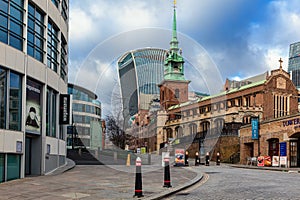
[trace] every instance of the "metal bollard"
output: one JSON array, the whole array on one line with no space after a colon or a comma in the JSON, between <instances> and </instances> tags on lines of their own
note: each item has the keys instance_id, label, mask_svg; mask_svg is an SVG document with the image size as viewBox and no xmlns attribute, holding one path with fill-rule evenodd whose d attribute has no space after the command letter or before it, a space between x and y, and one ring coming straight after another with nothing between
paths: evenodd
<instances>
[{"instance_id":1,"label":"metal bollard","mask_svg":"<svg viewBox=\"0 0 300 200\"><path fill-rule=\"evenodd\" d=\"M220 165L220 153L218 151L216 161L216 165Z\"/></svg>"},{"instance_id":2,"label":"metal bollard","mask_svg":"<svg viewBox=\"0 0 300 200\"><path fill-rule=\"evenodd\" d=\"M205 161L206 159L205 165L208 166L209 166L209 152L207 152L206 157L206 158Z\"/></svg>"},{"instance_id":3,"label":"metal bollard","mask_svg":"<svg viewBox=\"0 0 300 200\"><path fill-rule=\"evenodd\" d=\"M142 190L142 180L141 167L142 163L141 165L141 159L142 158L138 157L136 159L136 172L135 187L135 193L133 197L137 196L139 198L144 196Z\"/></svg>"},{"instance_id":4,"label":"metal bollard","mask_svg":"<svg viewBox=\"0 0 300 200\"><path fill-rule=\"evenodd\" d=\"M168 188L172 187L171 185L170 172L169 157L167 154L166 157L164 159L164 183L163 187L167 187Z\"/></svg>"},{"instance_id":5,"label":"metal bollard","mask_svg":"<svg viewBox=\"0 0 300 200\"><path fill-rule=\"evenodd\" d=\"M188 151L186 151L185 154L185 166L189 166L188 155Z\"/></svg>"}]
</instances>

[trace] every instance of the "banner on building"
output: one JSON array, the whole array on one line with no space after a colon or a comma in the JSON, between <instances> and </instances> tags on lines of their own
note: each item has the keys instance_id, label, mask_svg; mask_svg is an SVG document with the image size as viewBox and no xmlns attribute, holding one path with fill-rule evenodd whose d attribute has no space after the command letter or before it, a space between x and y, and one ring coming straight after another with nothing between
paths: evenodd
<instances>
[{"instance_id":1,"label":"banner on building","mask_svg":"<svg viewBox=\"0 0 300 200\"><path fill-rule=\"evenodd\" d=\"M35 82L28 79L27 81L26 88L26 117L25 126L26 132L34 134L40 134L41 132L41 92L42 86L39 84Z\"/></svg>"},{"instance_id":2,"label":"banner on building","mask_svg":"<svg viewBox=\"0 0 300 200\"><path fill-rule=\"evenodd\" d=\"M183 149L175 149L175 165L178 166L184 166L185 164L185 160L184 162L185 158L185 150Z\"/></svg>"},{"instance_id":3,"label":"banner on building","mask_svg":"<svg viewBox=\"0 0 300 200\"><path fill-rule=\"evenodd\" d=\"M272 166L277 167L279 166L279 156L273 156L272 159Z\"/></svg>"},{"instance_id":4,"label":"banner on building","mask_svg":"<svg viewBox=\"0 0 300 200\"><path fill-rule=\"evenodd\" d=\"M252 132L252 139L258 139L259 137L259 121L258 123L259 118L257 117L253 117L251 118Z\"/></svg>"},{"instance_id":5,"label":"banner on building","mask_svg":"<svg viewBox=\"0 0 300 200\"><path fill-rule=\"evenodd\" d=\"M286 155L287 149L286 151L287 147L286 142L280 142L280 156L288 156Z\"/></svg>"},{"instance_id":6,"label":"banner on building","mask_svg":"<svg viewBox=\"0 0 300 200\"><path fill-rule=\"evenodd\" d=\"M68 125L72 124L72 105L71 107L72 101L71 102L72 96L68 94L60 94L60 102L59 107L60 105L59 114L59 123L62 125Z\"/></svg>"}]
</instances>

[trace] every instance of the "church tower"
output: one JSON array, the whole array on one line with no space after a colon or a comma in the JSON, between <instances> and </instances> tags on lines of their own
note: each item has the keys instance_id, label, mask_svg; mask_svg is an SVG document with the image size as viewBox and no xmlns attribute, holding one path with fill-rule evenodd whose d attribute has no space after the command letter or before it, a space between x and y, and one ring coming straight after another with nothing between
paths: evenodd
<instances>
[{"instance_id":1,"label":"church tower","mask_svg":"<svg viewBox=\"0 0 300 200\"><path fill-rule=\"evenodd\" d=\"M174 0L174 10L173 19L172 34L172 38L170 44L170 49L167 54L164 63L164 80L159 84L160 90L160 100L162 108L167 109L172 106L188 101L188 85L191 81L185 80L184 73L184 60L181 54L183 53L179 50L178 43L177 35L176 10L176 1Z\"/></svg>"}]
</instances>

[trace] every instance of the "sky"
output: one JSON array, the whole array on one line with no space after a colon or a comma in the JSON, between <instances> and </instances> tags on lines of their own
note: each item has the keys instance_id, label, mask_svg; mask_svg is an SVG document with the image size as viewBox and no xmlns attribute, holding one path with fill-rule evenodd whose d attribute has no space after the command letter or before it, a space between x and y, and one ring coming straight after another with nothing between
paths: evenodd
<instances>
[{"instance_id":1,"label":"sky","mask_svg":"<svg viewBox=\"0 0 300 200\"><path fill-rule=\"evenodd\" d=\"M201 90L205 92L215 90L213 82L224 83L226 78L238 80L279 68L279 58L283 59L283 68L287 70L288 60L289 44L300 41L300 11L299 0L177 0L177 25L179 45L183 51L183 55L186 59L186 63L191 63L192 67L186 74L187 78L193 82L195 90ZM173 11L173 0L70 0L69 65L69 82L88 87L97 94L100 100L106 96L101 92L108 86L102 87L98 85L113 84L110 79L116 80L115 73L110 70L117 57L126 51L134 48L150 46L168 49L171 38L171 34ZM196 76L204 80L204 84L199 86L195 85L197 81ZM197 70L199 74L193 72L193 68ZM115 90L110 87L110 91Z\"/></svg>"}]
</instances>

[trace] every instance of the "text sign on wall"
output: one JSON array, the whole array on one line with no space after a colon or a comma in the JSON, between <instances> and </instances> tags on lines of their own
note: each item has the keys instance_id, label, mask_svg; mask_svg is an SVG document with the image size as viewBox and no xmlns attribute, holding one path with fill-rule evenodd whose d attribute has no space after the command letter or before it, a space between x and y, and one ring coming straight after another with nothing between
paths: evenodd
<instances>
[{"instance_id":1,"label":"text sign on wall","mask_svg":"<svg viewBox=\"0 0 300 200\"><path fill-rule=\"evenodd\" d=\"M287 147L286 142L280 142L280 156L288 156L286 155L287 149L286 151Z\"/></svg>"},{"instance_id":2,"label":"text sign on wall","mask_svg":"<svg viewBox=\"0 0 300 200\"><path fill-rule=\"evenodd\" d=\"M64 124L66 125L71 124L71 96L67 94L61 94L60 97L60 107L59 120L60 124Z\"/></svg>"},{"instance_id":3,"label":"text sign on wall","mask_svg":"<svg viewBox=\"0 0 300 200\"><path fill-rule=\"evenodd\" d=\"M252 132L252 139L258 139L259 135L258 137L259 134L258 133L259 129L258 126L259 128L258 123L258 119L257 117L253 117L252 119L251 117Z\"/></svg>"}]
</instances>

